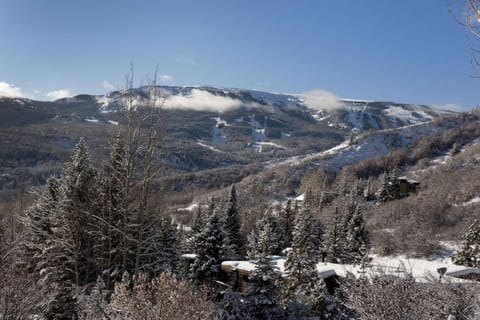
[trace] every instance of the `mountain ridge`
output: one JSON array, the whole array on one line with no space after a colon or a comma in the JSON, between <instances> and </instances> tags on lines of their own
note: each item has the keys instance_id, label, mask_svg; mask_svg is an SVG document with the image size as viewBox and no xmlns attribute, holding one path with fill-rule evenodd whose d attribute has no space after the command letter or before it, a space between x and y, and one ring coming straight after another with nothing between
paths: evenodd
<instances>
[{"instance_id":1,"label":"mountain ridge","mask_svg":"<svg viewBox=\"0 0 480 320\"><path fill-rule=\"evenodd\" d=\"M146 86L131 89L134 106L140 108L149 103L149 92L153 89L164 95L162 116L163 120L157 124L163 135L161 151L157 160L163 167L162 175L167 176L235 166L258 165L319 153L339 145L349 139L355 139L369 133L424 123L443 117L454 116L455 112L437 110L428 106L348 99L333 101L331 95L315 92L309 98L302 94L278 94L252 90L232 89L203 86L188 87L166 86L151 87ZM93 95L83 94L50 102L18 98L0 98L0 135L4 149L0 154L1 174L7 175L6 184L13 188L17 174L40 176L34 180L42 183L48 174L55 172L80 137L85 137L91 146L93 158L99 157L106 152L104 147L118 132L125 122L123 100L126 96L126 91L113 91L103 95Z\"/></svg>"}]
</instances>

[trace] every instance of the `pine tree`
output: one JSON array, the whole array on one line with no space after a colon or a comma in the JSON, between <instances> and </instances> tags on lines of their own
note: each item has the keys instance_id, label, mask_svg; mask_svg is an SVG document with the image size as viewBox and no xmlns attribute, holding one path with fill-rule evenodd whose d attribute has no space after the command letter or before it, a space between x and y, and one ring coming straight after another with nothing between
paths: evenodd
<instances>
[{"instance_id":1,"label":"pine tree","mask_svg":"<svg viewBox=\"0 0 480 320\"><path fill-rule=\"evenodd\" d=\"M254 228L248 237L248 256L253 258L258 255L260 251L259 244L260 235L264 230L267 224L271 230L269 233L270 239L269 243L270 243L268 255L279 255L284 248L282 238L283 240L284 232L280 226L277 217L273 216L270 210L267 210L261 218L261 219L257 221Z\"/></svg>"},{"instance_id":2,"label":"pine tree","mask_svg":"<svg viewBox=\"0 0 480 320\"><path fill-rule=\"evenodd\" d=\"M316 265L318 261L320 253L317 243L319 242L315 237L313 228L314 224L313 214L308 206L304 206L300 211L295 221L295 226L293 234L293 238L292 249L289 251L285 265L289 287L294 288L309 281L312 275L317 273Z\"/></svg>"},{"instance_id":3,"label":"pine tree","mask_svg":"<svg viewBox=\"0 0 480 320\"><path fill-rule=\"evenodd\" d=\"M390 188L389 183L390 185L390 179L388 173L385 171L383 175L382 181L382 185L379 190L375 194L378 201L381 202L385 202L390 200L389 190Z\"/></svg>"},{"instance_id":4,"label":"pine tree","mask_svg":"<svg viewBox=\"0 0 480 320\"><path fill-rule=\"evenodd\" d=\"M237 206L237 197L236 192L235 185L232 185L224 210L223 218L224 228L230 240L230 243L232 247L232 255L229 259L238 259L244 257L245 253L245 236L241 229L241 224L240 217Z\"/></svg>"},{"instance_id":5,"label":"pine tree","mask_svg":"<svg viewBox=\"0 0 480 320\"><path fill-rule=\"evenodd\" d=\"M210 207L207 212L207 210L203 210L200 204L197 208L192 226L191 228L192 234L195 234L200 233L203 228L204 227L209 214L208 213L208 212L213 212L214 206L211 211L210 211ZM213 203L213 199L212 202L210 203Z\"/></svg>"},{"instance_id":6,"label":"pine tree","mask_svg":"<svg viewBox=\"0 0 480 320\"><path fill-rule=\"evenodd\" d=\"M43 255L44 251L52 237L53 232L52 227L53 212L58 204L58 191L59 183L57 179L53 177L49 177L43 191L33 207L26 211L25 228L25 240L22 246L22 256L27 268L33 272L39 272L42 268Z\"/></svg>"},{"instance_id":7,"label":"pine tree","mask_svg":"<svg viewBox=\"0 0 480 320\"><path fill-rule=\"evenodd\" d=\"M346 237L344 223L345 220L340 212L336 206L334 214L333 221L328 232L326 240L326 245L327 261L333 263L341 263L345 260L344 258L346 251Z\"/></svg>"},{"instance_id":8,"label":"pine tree","mask_svg":"<svg viewBox=\"0 0 480 320\"><path fill-rule=\"evenodd\" d=\"M400 194L400 187L398 174L398 170L397 166L395 166L390 174L389 189L389 193L388 191L391 200L398 199L401 197Z\"/></svg>"},{"instance_id":9,"label":"pine tree","mask_svg":"<svg viewBox=\"0 0 480 320\"><path fill-rule=\"evenodd\" d=\"M476 219L469 227L467 233L463 236L462 247L454 259L454 263L470 267L479 268L480 266L480 224Z\"/></svg>"},{"instance_id":10,"label":"pine tree","mask_svg":"<svg viewBox=\"0 0 480 320\"><path fill-rule=\"evenodd\" d=\"M131 219L131 213L125 206L127 202L131 202L127 198L126 178L127 172L125 156L126 158L125 141L120 133L116 138L111 149L108 163L104 167L102 179L100 185L101 193L102 211L100 216L96 217L96 225L97 229L93 232L101 241L96 244L98 257L102 272L105 284L109 289L113 289L115 282L120 281L123 273L132 271L133 263L126 258L133 249L132 244L134 229Z\"/></svg>"},{"instance_id":11,"label":"pine tree","mask_svg":"<svg viewBox=\"0 0 480 320\"><path fill-rule=\"evenodd\" d=\"M381 188L375 194L379 202L384 202L392 200L401 198L398 170L395 166L391 173L385 171L383 176L383 180Z\"/></svg>"},{"instance_id":12,"label":"pine tree","mask_svg":"<svg viewBox=\"0 0 480 320\"><path fill-rule=\"evenodd\" d=\"M295 213L292 207L291 200L288 200L285 207L280 209L278 219L279 227L283 235L281 241L282 245L282 249L286 248L291 247L292 241L294 236L292 235L295 222Z\"/></svg>"},{"instance_id":13,"label":"pine tree","mask_svg":"<svg viewBox=\"0 0 480 320\"><path fill-rule=\"evenodd\" d=\"M246 302L243 294L237 291L233 291L230 287L224 293L221 301L217 303L217 312L212 320L257 320L257 318L253 318Z\"/></svg>"},{"instance_id":14,"label":"pine tree","mask_svg":"<svg viewBox=\"0 0 480 320\"><path fill-rule=\"evenodd\" d=\"M351 251L354 250L351 246L352 244L349 240L349 234L352 221L356 211L359 207L359 204L357 192L357 187L355 186L345 197L345 201L342 207L342 213L341 217L343 220L342 229L340 235L342 237L341 241L342 247L342 252L339 257L342 263L351 263L355 260L354 253Z\"/></svg>"},{"instance_id":15,"label":"pine tree","mask_svg":"<svg viewBox=\"0 0 480 320\"><path fill-rule=\"evenodd\" d=\"M317 247L319 252L322 259L326 256L326 249L324 240L325 236L324 226L323 225L319 218L315 219L314 219L312 228L314 244Z\"/></svg>"},{"instance_id":16,"label":"pine tree","mask_svg":"<svg viewBox=\"0 0 480 320\"><path fill-rule=\"evenodd\" d=\"M355 209L354 213L349 223L346 240L348 249L350 256L350 260L355 263L359 263L364 258L368 251L369 245L368 233L365 229L365 225L362 212L358 204Z\"/></svg>"},{"instance_id":17,"label":"pine tree","mask_svg":"<svg viewBox=\"0 0 480 320\"><path fill-rule=\"evenodd\" d=\"M163 272L170 272L175 271L178 263L178 251L177 244L178 234L175 225L172 224L171 219L154 215L149 215L148 227L144 231L144 243L140 265L141 271L152 276L156 276Z\"/></svg>"},{"instance_id":18,"label":"pine tree","mask_svg":"<svg viewBox=\"0 0 480 320\"><path fill-rule=\"evenodd\" d=\"M201 282L207 280L212 280L216 278L220 270L221 262L231 255L230 243L227 235L223 228L220 211L217 207L205 224L204 228L196 238L195 249L196 257L190 267L190 278L196 282Z\"/></svg>"},{"instance_id":19,"label":"pine tree","mask_svg":"<svg viewBox=\"0 0 480 320\"><path fill-rule=\"evenodd\" d=\"M71 255L72 268L75 284L78 286L89 283L95 282L97 277L93 270L97 270L96 262L92 256L94 248L95 240L91 236L91 229L94 224L93 216L98 214L99 204L95 170L91 167L85 140L82 138L74 149L71 163L66 164L62 177L60 188L59 218L63 220L64 232L70 246L66 251Z\"/></svg>"},{"instance_id":20,"label":"pine tree","mask_svg":"<svg viewBox=\"0 0 480 320\"><path fill-rule=\"evenodd\" d=\"M245 298L248 311L254 319L284 319L284 315L279 303L281 276L273 267L269 258L272 234L272 229L268 221L259 233L258 244L258 251L256 257L255 269L252 272L249 277L251 284L249 287Z\"/></svg>"},{"instance_id":21,"label":"pine tree","mask_svg":"<svg viewBox=\"0 0 480 320\"><path fill-rule=\"evenodd\" d=\"M317 269L317 263L319 259L320 253L318 242L314 227L315 223L312 212L308 205L304 205L296 218L293 236L292 250L288 252L287 259L285 263L286 281L285 299L307 305L311 316L322 316L326 313L324 302L324 298L326 291L324 282L319 276Z\"/></svg>"},{"instance_id":22,"label":"pine tree","mask_svg":"<svg viewBox=\"0 0 480 320\"><path fill-rule=\"evenodd\" d=\"M95 240L91 236L90 232L93 224L93 216L96 212L98 206L96 186L96 175L90 164L85 142L82 138L75 148L70 162L66 164L61 177L58 192L58 202L50 212L52 234L43 251L40 264L42 268L40 272L42 289L45 293L41 308L44 317L56 319L76 318L76 296L79 289L86 284L94 283L99 272L93 252Z\"/></svg>"},{"instance_id":23,"label":"pine tree","mask_svg":"<svg viewBox=\"0 0 480 320\"><path fill-rule=\"evenodd\" d=\"M214 212L216 203L214 199L210 197L208 205L207 204L206 208L202 208L202 204L198 206L191 229L191 231L185 242L183 246L187 253L195 252L195 247L197 242L197 238L203 230L208 220Z\"/></svg>"}]
</instances>

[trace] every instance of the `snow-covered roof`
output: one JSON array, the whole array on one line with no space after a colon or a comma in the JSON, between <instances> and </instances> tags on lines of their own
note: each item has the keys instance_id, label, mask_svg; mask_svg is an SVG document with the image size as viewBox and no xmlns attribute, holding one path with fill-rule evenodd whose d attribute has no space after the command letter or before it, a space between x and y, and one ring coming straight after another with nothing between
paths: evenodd
<instances>
[{"instance_id":1,"label":"snow-covered roof","mask_svg":"<svg viewBox=\"0 0 480 320\"><path fill-rule=\"evenodd\" d=\"M405 176L402 176L397 179L402 180L409 182L407 183L411 184L419 184L419 182L415 180L411 179L409 179Z\"/></svg>"},{"instance_id":2,"label":"snow-covered roof","mask_svg":"<svg viewBox=\"0 0 480 320\"><path fill-rule=\"evenodd\" d=\"M294 198L294 200L299 201L304 201L305 197L305 194L303 193Z\"/></svg>"},{"instance_id":3,"label":"snow-covered roof","mask_svg":"<svg viewBox=\"0 0 480 320\"><path fill-rule=\"evenodd\" d=\"M327 278L334 275L344 277L349 273L357 277L364 276L371 276L377 274L383 274L397 276L407 273L411 274L415 279L417 283L431 283L433 279L438 279L439 275L437 270L440 268L447 268L443 279L448 279L449 281L459 283L472 281L459 278L459 277L471 274L480 274L480 269L473 268L435 261L430 261L422 259L415 259L403 257L379 257L373 256L369 266L363 271L359 265L327 263L317 263L317 269L321 278ZM224 261L222 264L222 269L228 271L238 271L244 274L248 274L255 269L255 260L247 261ZM285 270L284 265L286 257L278 256L272 256L271 259L272 264L280 273L284 274Z\"/></svg>"},{"instance_id":4,"label":"snow-covered roof","mask_svg":"<svg viewBox=\"0 0 480 320\"><path fill-rule=\"evenodd\" d=\"M194 260L197 256L197 254L191 253L186 253L188 254L183 254L182 253L181 258L189 260Z\"/></svg>"}]
</instances>

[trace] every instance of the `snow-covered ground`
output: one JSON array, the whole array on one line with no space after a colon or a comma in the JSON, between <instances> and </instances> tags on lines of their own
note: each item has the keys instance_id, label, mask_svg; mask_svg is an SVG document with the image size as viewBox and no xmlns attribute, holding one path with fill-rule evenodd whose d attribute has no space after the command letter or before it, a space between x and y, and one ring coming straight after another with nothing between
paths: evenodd
<instances>
[{"instance_id":1,"label":"snow-covered ground","mask_svg":"<svg viewBox=\"0 0 480 320\"><path fill-rule=\"evenodd\" d=\"M227 137L223 130L223 127L221 128L214 126L211 129L211 138L210 142L213 144L226 144L227 142Z\"/></svg>"},{"instance_id":2,"label":"snow-covered ground","mask_svg":"<svg viewBox=\"0 0 480 320\"><path fill-rule=\"evenodd\" d=\"M212 146L210 146L204 143L199 140L198 142L197 140L197 143L198 145L206 148L212 151L220 153L225 153L225 152L215 148Z\"/></svg>"},{"instance_id":3,"label":"snow-covered ground","mask_svg":"<svg viewBox=\"0 0 480 320\"><path fill-rule=\"evenodd\" d=\"M409 110L405 108L398 106L394 106L390 105L383 111L390 119L393 126L397 125L396 121L399 120L404 124L415 124L424 122L432 120L432 116L428 114L420 108L415 108L415 110Z\"/></svg>"},{"instance_id":4,"label":"snow-covered ground","mask_svg":"<svg viewBox=\"0 0 480 320\"><path fill-rule=\"evenodd\" d=\"M282 149L286 149L285 147L276 143L267 141L257 141L252 144L252 148L256 150L256 151L260 153L263 152L263 148L264 146L268 146L273 148Z\"/></svg>"},{"instance_id":5,"label":"snow-covered ground","mask_svg":"<svg viewBox=\"0 0 480 320\"><path fill-rule=\"evenodd\" d=\"M409 125L398 128L380 130L368 135L361 136L351 145L349 141L345 141L327 150L321 152L298 156L294 156L283 160L265 162L265 166L268 168L286 165L298 165L310 161L314 161L317 165L336 170L345 165L354 163L364 159L386 154L391 150L392 146L407 146L413 141L417 140L424 135L430 135L439 131L441 129L431 121L429 122Z\"/></svg>"},{"instance_id":6,"label":"snow-covered ground","mask_svg":"<svg viewBox=\"0 0 480 320\"><path fill-rule=\"evenodd\" d=\"M411 274L417 283L431 283L439 279L438 269L442 268L446 268L446 272L443 279L451 282L460 283L473 282L468 280L462 279L460 277L471 274L475 274L480 275L480 269L473 268L455 265L448 262L436 261L431 261L423 259L415 259L402 256L394 257L385 257L371 256L371 260L367 267L363 269L359 265L343 264L325 263L321 262L317 264L317 269L321 278L326 278L335 275L342 277L351 274L357 277L365 276L384 275L401 276L407 274ZM249 273L255 269L255 263L252 259L248 261L226 261L221 264L223 268L242 270ZM277 256L272 256L271 260L273 265L280 273L284 274L285 270L284 264L287 257ZM480 283L476 282L479 286Z\"/></svg>"}]
</instances>

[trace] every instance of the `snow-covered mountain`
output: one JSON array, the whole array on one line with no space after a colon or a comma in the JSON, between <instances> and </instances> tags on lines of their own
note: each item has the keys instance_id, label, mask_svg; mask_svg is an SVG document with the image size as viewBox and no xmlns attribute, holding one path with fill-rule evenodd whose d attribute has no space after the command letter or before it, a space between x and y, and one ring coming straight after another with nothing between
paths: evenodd
<instances>
[{"instance_id":1,"label":"snow-covered mountain","mask_svg":"<svg viewBox=\"0 0 480 320\"><path fill-rule=\"evenodd\" d=\"M160 86L155 88L156 94L160 97L156 103L167 109L188 110L223 113L239 109L248 110L263 110L272 113L291 111L300 111L311 117L318 122L333 127L353 129L359 131L373 129L383 129L419 123L431 120L440 115L452 112L421 105L400 103L345 99L338 99L324 92L316 91L299 94L272 93L260 91L197 86L191 87L180 87ZM95 98L101 112L106 113L119 110L122 106L125 98L125 92L114 91ZM134 106L139 106L149 103L152 88L147 86L134 89L132 101ZM77 96L77 97L58 100L64 103L82 103L85 99L91 101L91 96Z\"/></svg>"},{"instance_id":2,"label":"snow-covered mountain","mask_svg":"<svg viewBox=\"0 0 480 320\"><path fill-rule=\"evenodd\" d=\"M141 108L152 101L163 109L159 125L163 134L161 154L157 160L166 165L162 173L166 175L240 166L274 163L320 154L340 145L348 139L358 138L363 151L369 154L390 149L390 144L374 146L384 139L373 139L372 132L387 137L386 131L429 122L443 116L450 116L455 113L425 106L391 102L339 99L325 92L319 91L297 94L273 93L250 90L221 88L202 86L179 87L165 86L151 87L146 86L126 91L115 91L102 95L80 95L51 102L36 101L20 98L0 98L0 137L5 151L0 155L5 168L21 169L23 160L27 169L33 168L45 161L61 161L81 135L92 143L94 156L103 152L108 140L115 136L125 119L123 113L125 99L129 98L134 108ZM359 154L352 146L338 151L338 157L357 159ZM423 135L420 131L411 130L414 135ZM370 135L372 141L362 138L365 134ZM152 99L152 91L156 92L157 99ZM347 162L339 159L339 164ZM46 174L42 173L41 181Z\"/></svg>"}]
</instances>

